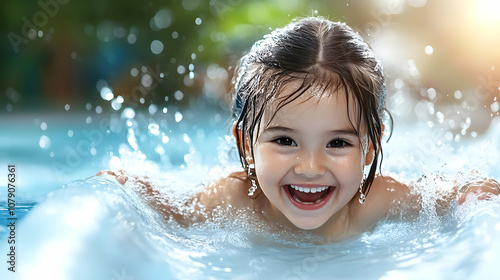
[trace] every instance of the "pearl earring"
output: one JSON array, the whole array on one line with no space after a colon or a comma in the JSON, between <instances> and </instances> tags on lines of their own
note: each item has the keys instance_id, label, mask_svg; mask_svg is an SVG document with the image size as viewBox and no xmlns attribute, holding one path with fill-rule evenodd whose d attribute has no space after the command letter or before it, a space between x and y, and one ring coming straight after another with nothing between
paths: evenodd
<instances>
[{"instance_id":1,"label":"pearl earring","mask_svg":"<svg viewBox=\"0 0 500 280\"><path fill-rule=\"evenodd\" d=\"M364 173L363 177L363 181L362 179L359 189L360 194L359 201L360 204L364 204L366 200L366 197L364 193L363 192L363 187L366 180L366 176Z\"/></svg>"},{"instance_id":2,"label":"pearl earring","mask_svg":"<svg viewBox=\"0 0 500 280\"><path fill-rule=\"evenodd\" d=\"M255 173L254 165L253 164L249 164L247 169L248 179L250 180L251 184L251 186L248 191L248 196L251 198L256 198L259 193L260 193L256 180L257 179Z\"/></svg>"}]
</instances>

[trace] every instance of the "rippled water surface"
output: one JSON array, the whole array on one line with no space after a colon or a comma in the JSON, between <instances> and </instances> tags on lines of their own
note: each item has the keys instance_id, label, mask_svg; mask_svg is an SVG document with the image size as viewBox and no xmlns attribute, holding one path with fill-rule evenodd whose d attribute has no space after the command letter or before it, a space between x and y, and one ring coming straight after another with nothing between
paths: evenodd
<instances>
[{"instance_id":1,"label":"rippled water surface","mask_svg":"<svg viewBox=\"0 0 500 280\"><path fill-rule=\"evenodd\" d=\"M59 117L26 118L18 130L19 139L0 138L4 142L10 141L14 150L7 152L7 159L15 158L18 181L17 235L18 279L366 279L492 279L496 274L495 265L500 256L500 200L476 201L471 198L463 205L451 205L445 216L437 216L431 207L425 207L414 222L396 223L382 221L375 229L350 242L316 245L312 236L269 231L268 225L248 222L252 217L238 216L233 219L224 218L186 228L164 220L138 197L127 184L121 186L110 176L92 177L102 168L125 169L133 173L149 175L154 182L173 197L181 200L202 188L201 184L209 182L238 168L232 142L228 136L228 123L221 119L221 110L201 108L183 112L179 111L160 117L136 111L114 115L96 116L89 123L87 114L60 121ZM434 139L428 124L424 122L396 126L391 141L385 146L384 171L402 178L423 194L425 205L432 205L436 198L435 192L450 185L446 180L442 183L421 179L424 174L440 174L446 178L465 179L474 167L483 175L499 178L498 155L499 123L493 121L489 130L482 135L447 142L444 135L442 145L429 145ZM1 224L0 231L2 253L6 250L8 230ZM5 203L0 205L0 214L4 220L8 215ZM0 274L2 279L11 279L12 275L2 268ZM22 129L31 125L38 129Z\"/></svg>"}]
</instances>

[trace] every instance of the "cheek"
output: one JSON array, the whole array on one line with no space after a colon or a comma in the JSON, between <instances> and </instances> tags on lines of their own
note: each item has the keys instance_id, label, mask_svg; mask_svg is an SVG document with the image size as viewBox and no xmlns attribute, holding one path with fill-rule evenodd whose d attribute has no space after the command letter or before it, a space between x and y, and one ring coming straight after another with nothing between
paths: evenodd
<instances>
[{"instance_id":1,"label":"cheek","mask_svg":"<svg viewBox=\"0 0 500 280\"><path fill-rule=\"evenodd\" d=\"M256 172L259 180L267 180L282 175L282 171L287 168L286 163L291 161L282 155L275 153L265 145L254 148L254 159Z\"/></svg>"},{"instance_id":2,"label":"cheek","mask_svg":"<svg viewBox=\"0 0 500 280\"><path fill-rule=\"evenodd\" d=\"M332 159L331 168L335 175L339 180L344 182L349 185L357 182L361 180L364 167L364 156L361 151L353 152L341 158Z\"/></svg>"}]
</instances>

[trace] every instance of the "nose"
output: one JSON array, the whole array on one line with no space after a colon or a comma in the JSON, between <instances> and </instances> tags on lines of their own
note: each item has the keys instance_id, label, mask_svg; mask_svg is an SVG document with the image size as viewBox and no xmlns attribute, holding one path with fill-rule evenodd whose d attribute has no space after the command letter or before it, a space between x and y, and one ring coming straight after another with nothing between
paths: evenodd
<instances>
[{"instance_id":1,"label":"nose","mask_svg":"<svg viewBox=\"0 0 500 280\"><path fill-rule=\"evenodd\" d=\"M313 178L325 175L326 171L325 160L325 156L321 152L317 151L309 151L301 153L297 158L297 161L294 168L294 172L305 177L309 178Z\"/></svg>"}]
</instances>

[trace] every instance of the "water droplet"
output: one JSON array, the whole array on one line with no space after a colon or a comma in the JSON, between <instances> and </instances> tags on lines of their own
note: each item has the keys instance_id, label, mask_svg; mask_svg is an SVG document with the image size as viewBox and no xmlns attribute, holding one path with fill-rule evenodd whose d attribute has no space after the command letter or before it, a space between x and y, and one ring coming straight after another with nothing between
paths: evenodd
<instances>
[{"instance_id":1,"label":"water droplet","mask_svg":"<svg viewBox=\"0 0 500 280\"><path fill-rule=\"evenodd\" d=\"M497 112L497 110L498 112L500 108L498 107L500 107L498 102L496 101L494 102L490 105L490 107L493 113Z\"/></svg>"},{"instance_id":2,"label":"water droplet","mask_svg":"<svg viewBox=\"0 0 500 280\"><path fill-rule=\"evenodd\" d=\"M434 88L430 88L427 90L428 96L430 99L434 99L436 97L437 93L435 89Z\"/></svg>"},{"instance_id":3,"label":"water droplet","mask_svg":"<svg viewBox=\"0 0 500 280\"><path fill-rule=\"evenodd\" d=\"M68 111L70 110L70 105L68 104L67 103L64 107L65 110Z\"/></svg>"},{"instance_id":4,"label":"water droplet","mask_svg":"<svg viewBox=\"0 0 500 280\"><path fill-rule=\"evenodd\" d=\"M150 115L154 115L157 112L158 108L155 104L151 104L148 108L148 110L150 114Z\"/></svg>"},{"instance_id":5,"label":"water droplet","mask_svg":"<svg viewBox=\"0 0 500 280\"><path fill-rule=\"evenodd\" d=\"M136 139L134 130L131 128L128 129L128 134L127 139L130 146L136 151L139 149L137 142L137 139Z\"/></svg>"},{"instance_id":6,"label":"water droplet","mask_svg":"<svg viewBox=\"0 0 500 280\"><path fill-rule=\"evenodd\" d=\"M201 25L202 23L202 19L198 17L195 19L195 24L197 25Z\"/></svg>"},{"instance_id":7,"label":"water droplet","mask_svg":"<svg viewBox=\"0 0 500 280\"><path fill-rule=\"evenodd\" d=\"M167 143L169 142L169 137L165 135L163 136L162 137L162 142L166 144Z\"/></svg>"},{"instance_id":8,"label":"water droplet","mask_svg":"<svg viewBox=\"0 0 500 280\"><path fill-rule=\"evenodd\" d=\"M454 98L458 100L462 98L463 95L461 91L457 90L454 92Z\"/></svg>"},{"instance_id":9,"label":"water droplet","mask_svg":"<svg viewBox=\"0 0 500 280\"><path fill-rule=\"evenodd\" d=\"M48 136L44 135L43 134L40 138L39 143L39 145L41 148L46 150L50 148L51 142L50 138Z\"/></svg>"},{"instance_id":10,"label":"water droplet","mask_svg":"<svg viewBox=\"0 0 500 280\"><path fill-rule=\"evenodd\" d=\"M176 122L180 122L182 120L183 116L180 112L176 112L174 115L175 120Z\"/></svg>"},{"instance_id":11,"label":"water droplet","mask_svg":"<svg viewBox=\"0 0 500 280\"><path fill-rule=\"evenodd\" d=\"M139 72L138 69L134 68L132 68L130 74L131 72L131 76L134 77L136 77L137 76Z\"/></svg>"},{"instance_id":12,"label":"water droplet","mask_svg":"<svg viewBox=\"0 0 500 280\"><path fill-rule=\"evenodd\" d=\"M148 126L148 128L149 132L153 135L158 136L160 132L159 131L159 125L155 123L150 123Z\"/></svg>"},{"instance_id":13,"label":"water droplet","mask_svg":"<svg viewBox=\"0 0 500 280\"><path fill-rule=\"evenodd\" d=\"M172 24L173 20L173 15L171 11L169 9L163 8L157 12L153 18L153 26L150 26L154 29L163 29L168 27Z\"/></svg>"},{"instance_id":14,"label":"water droplet","mask_svg":"<svg viewBox=\"0 0 500 280\"><path fill-rule=\"evenodd\" d=\"M92 109L92 105L89 103L87 103L86 106L86 110L91 110Z\"/></svg>"},{"instance_id":15,"label":"water droplet","mask_svg":"<svg viewBox=\"0 0 500 280\"><path fill-rule=\"evenodd\" d=\"M28 33L28 37L30 40L34 40L36 37L37 33L35 29L30 29Z\"/></svg>"},{"instance_id":16,"label":"water droplet","mask_svg":"<svg viewBox=\"0 0 500 280\"><path fill-rule=\"evenodd\" d=\"M40 125L41 128L44 132L47 128L47 124L44 122L43 121Z\"/></svg>"},{"instance_id":17,"label":"water droplet","mask_svg":"<svg viewBox=\"0 0 500 280\"><path fill-rule=\"evenodd\" d=\"M443 123L444 121L444 114L442 112L438 111L436 114L437 120L438 118L439 123Z\"/></svg>"},{"instance_id":18,"label":"water droplet","mask_svg":"<svg viewBox=\"0 0 500 280\"><path fill-rule=\"evenodd\" d=\"M164 155L165 153L165 151L163 147L159 145L158 144L155 148L155 152L160 155Z\"/></svg>"},{"instance_id":19,"label":"water droplet","mask_svg":"<svg viewBox=\"0 0 500 280\"><path fill-rule=\"evenodd\" d=\"M183 99L184 95L182 91L178 90L174 93L174 98L179 101Z\"/></svg>"},{"instance_id":20,"label":"water droplet","mask_svg":"<svg viewBox=\"0 0 500 280\"><path fill-rule=\"evenodd\" d=\"M451 141L453 138L453 133L449 131L445 134L445 138L447 141Z\"/></svg>"},{"instance_id":21,"label":"water droplet","mask_svg":"<svg viewBox=\"0 0 500 280\"><path fill-rule=\"evenodd\" d=\"M162 110L163 113L167 113L168 112L168 108L166 107L165 106Z\"/></svg>"},{"instance_id":22,"label":"water droplet","mask_svg":"<svg viewBox=\"0 0 500 280\"><path fill-rule=\"evenodd\" d=\"M172 37L173 39L177 39L179 37L179 33L175 31L172 32Z\"/></svg>"},{"instance_id":23,"label":"water droplet","mask_svg":"<svg viewBox=\"0 0 500 280\"><path fill-rule=\"evenodd\" d=\"M182 65L180 65L177 67L177 70L178 74L182 74L181 75L185 73L186 72L186 68Z\"/></svg>"},{"instance_id":24,"label":"water droplet","mask_svg":"<svg viewBox=\"0 0 500 280\"><path fill-rule=\"evenodd\" d=\"M183 136L183 140L184 142L189 144L190 142L191 144L191 140L190 137L186 134L184 132Z\"/></svg>"},{"instance_id":25,"label":"water droplet","mask_svg":"<svg viewBox=\"0 0 500 280\"><path fill-rule=\"evenodd\" d=\"M473 138L477 137L477 132L475 131L471 131L471 135Z\"/></svg>"},{"instance_id":26,"label":"water droplet","mask_svg":"<svg viewBox=\"0 0 500 280\"><path fill-rule=\"evenodd\" d=\"M128 107L124 109L122 113L122 117L124 117L128 119L133 119L135 116L135 112L132 108Z\"/></svg>"},{"instance_id":27,"label":"water droplet","mask_svg":"<svg viewBox=\"0 0 500 280\"><path fill-rule=\"evenodd\" d=\"M127 42L130 44L134 44L136 42L137 38L135 34L129 34L127 37Z\"/></svg>"},{"instance_id":28,"label":"water droplet","mask_svg":"<svg viewBox=\"0 0 500 280\"><path fill-rule=\"evenodd\" d=\"M164 47L163 43L161 41L157 40L153 40L150 46L151 52L154 54L159 54L163 51Z\"/></svg>"},{"instance_id":29,"label":"water droplet","mask_svg":"<svg viewBox=\"0 0 500 280\"><path fill-rule=\"evenodd\" d=\"M118 111L120 108L121 110L122 104L116 99L114 99L111 103L111 107L116 111Z\"/></svg>"},{"instance_id":30,"label":"water droplet","mask_svg":"<svg viewBox=\"0 0 500 280\"><path fill-rule=\"evenodd\" d=\"M68 133L68 137L73 137L74 133L73 130L68 130L67 135Z\"/></svg>"},{"instance_id":31,"label":"water droplet","mask_svg":"<svg viewBox=\"0 0 500 280\"><path fill-rule=\"evenodd\" d=\"M95 111L97 114L101 114L102 112L102 108L99 104L97 107L96 105Z\"/></svg>"},{"instance_id":32,"label":"water droplet","mask_svg":"<svg viewBox=\"0 0 500 280\"><path fill-rule=\"evenodd\" d=\"M432 46L429 45L425 47L425 52L428 56L429 55L433 54L433 50L434 51Z\"/></svg>"},{"instance_id":33,"label":"water droplet","mask_svg":"<svg viewBox=\"0 0 500 280\"><path fill-rule=\"evenodd\" d=\"M110 101L114 96L110 88L106 86L105 86L101 88L100 93L101 97L105 100Z\"/></svg>"},{"instance_id":34,"label":"water droplet","mask_svg":"<svg viewBox=\"0 0 500 280\"><path fill-rule=\"evenodd\" d=\"M92 117L91 116L87 116L86 121L87 125L88 124L92 123Z\"/></svg>"},{"instance_id":35,"label":"water droplet","mask_svg":"<svg viewBox=\"0 0 500 280\"><path fill-rule=\"evenodd\" d=\"M153 84L153 79L151 75L146 73L147 74L143 74L141 79L141 83L144 87L148 88L149 87Z\"/></svg>"}]
</instances>

